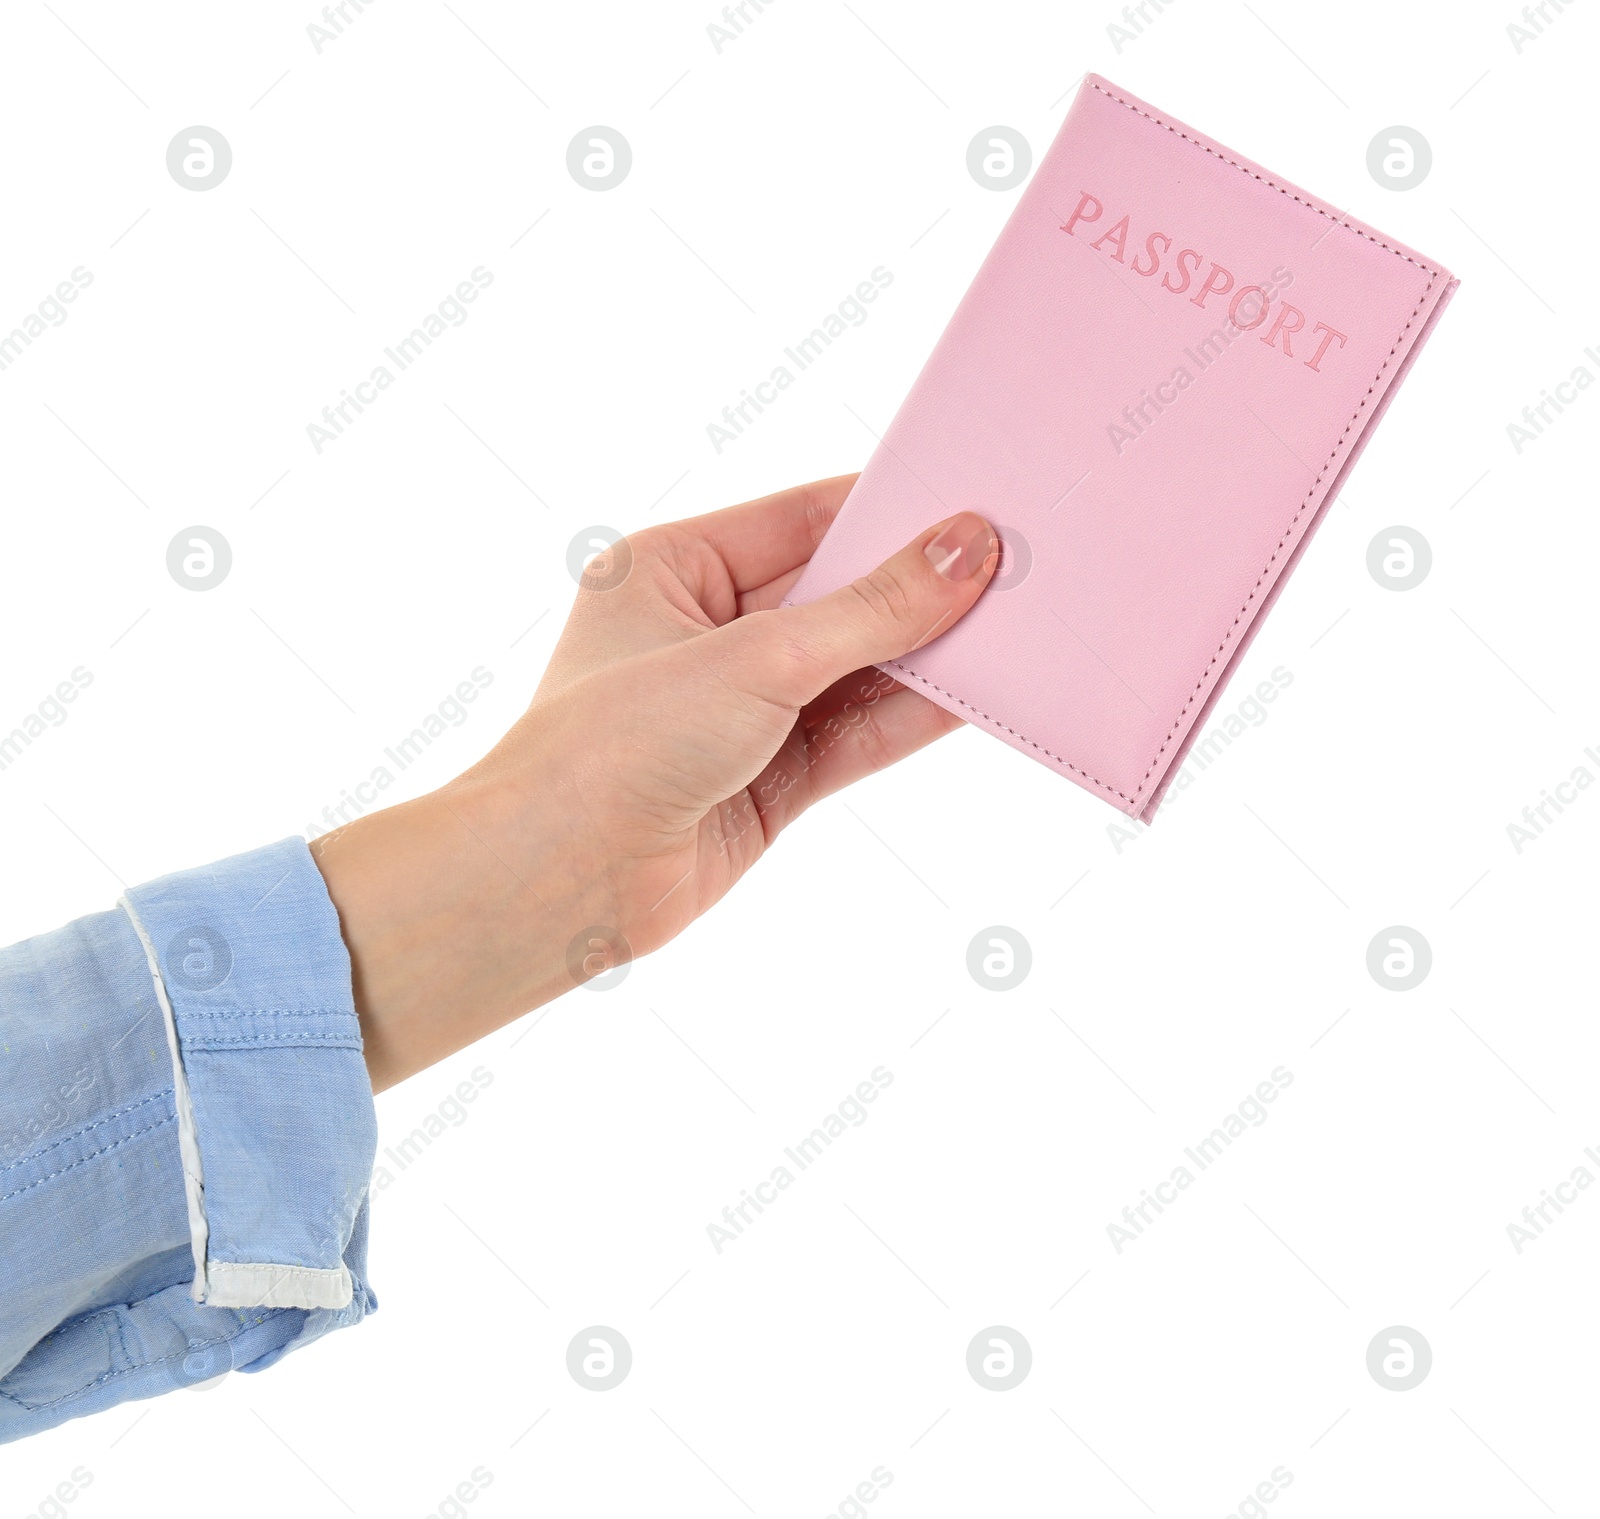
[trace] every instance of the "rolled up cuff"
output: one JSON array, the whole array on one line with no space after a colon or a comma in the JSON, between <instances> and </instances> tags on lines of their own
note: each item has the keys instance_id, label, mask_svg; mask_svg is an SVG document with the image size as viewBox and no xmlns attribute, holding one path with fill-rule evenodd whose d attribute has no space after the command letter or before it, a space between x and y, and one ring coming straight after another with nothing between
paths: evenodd
<instances>
[{"instance_id":1,"label":"rolled up cuff","mask_svg":"<svg viewBox=\"0 0 1600 1519\"><path fill-rule=\"evenodd\" d=\"M351 989L350 963L332 902L304 841L294 837L197 869L179 872L130 889L120 901L143 946L168 1034L195 1271L193 1300L219 1307L343 1309L352 1305L353 1279L365 1279L366 1210L377 1141L376 1116Z\"/></svg>"}]
</instances>

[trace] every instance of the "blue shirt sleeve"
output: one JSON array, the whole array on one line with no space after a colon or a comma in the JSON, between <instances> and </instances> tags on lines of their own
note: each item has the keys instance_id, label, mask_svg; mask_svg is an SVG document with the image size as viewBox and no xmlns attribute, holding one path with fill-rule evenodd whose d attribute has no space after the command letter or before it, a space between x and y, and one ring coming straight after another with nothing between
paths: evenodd
<instances>
[{"instance_id":1,"label":"blue shirt sleeve","mask_svg":"<svg viewBox=\"0 0 1600 1519\"><path fill-rule=\"evenodd\" d=\"M256 1372L329 1331L357 1322L378 1306L366 1279L369 1189L376 1149L376 1118L337 914L304 841L294 838L131 889L116 907L0 951L0 1442L23 1437L76 1417L239 1370Z\"/></svg>"}]
</instances>

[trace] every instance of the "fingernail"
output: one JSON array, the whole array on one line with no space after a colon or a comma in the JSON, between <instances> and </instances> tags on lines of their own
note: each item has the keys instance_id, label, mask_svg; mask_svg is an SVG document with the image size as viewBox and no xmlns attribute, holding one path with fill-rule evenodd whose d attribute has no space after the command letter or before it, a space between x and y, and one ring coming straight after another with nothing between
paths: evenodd
<instances>
[{"instance_id":1,"label":"fingernail","mask_svg":"<svg viewBox=\"0 0 1600 1519\"><path fill-rule=\"evenodd\" d=\"M958 581L977 575L991 556L997 553L999 545L994 533L986 521L975 513L964 512L951 519L925 547L925 555L937 572L946 579Z\"/></svg>"}]
</instances>

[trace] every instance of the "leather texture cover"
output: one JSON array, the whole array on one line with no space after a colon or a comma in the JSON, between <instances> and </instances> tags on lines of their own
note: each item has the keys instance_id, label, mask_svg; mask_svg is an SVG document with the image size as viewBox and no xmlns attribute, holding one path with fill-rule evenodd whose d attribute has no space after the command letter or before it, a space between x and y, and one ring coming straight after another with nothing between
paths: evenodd
<instances>
[{"instance_id":1,"label":"leather texture cover","mask_svg":"<svg viewBox=\"0 0 1600 1519\"><path fill-rule=\"evenodd\" d=\"M1001 532L1001 569L974 609L959 623L885 671L1133 816L1149 821L1232 671L1458 283L1440 266L1094 75L1088 75L1047 154L830 530L787 600L803 604L869 571L929 524L964 508L982 513Z\"/></svg>"}]
</instances>

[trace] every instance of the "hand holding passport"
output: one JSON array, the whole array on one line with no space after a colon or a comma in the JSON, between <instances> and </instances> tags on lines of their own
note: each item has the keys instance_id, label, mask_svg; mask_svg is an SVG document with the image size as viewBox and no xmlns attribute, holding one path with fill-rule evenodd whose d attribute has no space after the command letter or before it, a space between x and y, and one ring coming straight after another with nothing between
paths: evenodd
<instances>
[{"instance_id":1,"label":"hand holding passport","mask_svg":"<svg viewBox=\"0 0 1600 1519\"><path fill-rule=\"evenodd\" d=\"M902 682L1134 816L1149 822L1207 715L1458 283L1443 267L1091 74L992 250L788 602L802 605L866 573L928 524L967 508L990 516L1004 543L1001 572L975 608L947 632L883 669Z\"/></svg>"}]
</instances>

